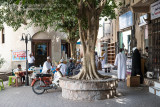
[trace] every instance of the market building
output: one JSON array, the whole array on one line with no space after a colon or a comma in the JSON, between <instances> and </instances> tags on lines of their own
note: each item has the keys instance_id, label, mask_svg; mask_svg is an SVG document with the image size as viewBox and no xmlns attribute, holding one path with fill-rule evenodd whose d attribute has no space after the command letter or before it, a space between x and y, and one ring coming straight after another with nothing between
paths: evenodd
<instances>
[{"instance_id":1,"label":"market building","mask_svg":"<svg viewBox=\"0 0 160 107\"><path fill-rule=\"evenodd\" d=\"M159 34L154 31L158 32L159 28L159 25L158 0L116 0L122 3L122 4L118 9L117 7L116 14L117 14L116 19L111 20L108 22L104 22L104 25L108 26L107 27L103 26L104 30L103 32L105 32L102 37L101 40L101 44L100 46L105 49L107 49L107 53L108 57L109 58L105 59L109 61L107 62L113 64L115 59L116 54L117 54L119 49L122 48L124 49L127 56L130 57L131 53L136 41L137 45L137 47L139 50L143 59L142 64L142 71L144 75L144 64L146 55L146 51L145 48L149 46L149 60L150 65L153 65L147 70L153 71L153 69L158 70L159 70L159 64L158 60L159 56L158 57L159 52L158 47L158 35ZM109 30L107 29L110 28Z\"/></svg>"}]
</instances>

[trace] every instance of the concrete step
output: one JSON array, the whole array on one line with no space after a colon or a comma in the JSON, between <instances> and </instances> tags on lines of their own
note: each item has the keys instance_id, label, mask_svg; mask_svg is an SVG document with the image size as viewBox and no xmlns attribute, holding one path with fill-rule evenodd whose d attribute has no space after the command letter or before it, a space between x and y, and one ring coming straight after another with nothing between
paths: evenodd
<instances>
[{"instance_id":1,"label":"concrete step","mask_svg":"<svg viewBox=\"0 0 160 107\"><path fill-rule=\"evenodd\" d=\"M149 92L158 96L160 96L160 88L154 87L149 87Z\"/></svg>"}]
</instances>

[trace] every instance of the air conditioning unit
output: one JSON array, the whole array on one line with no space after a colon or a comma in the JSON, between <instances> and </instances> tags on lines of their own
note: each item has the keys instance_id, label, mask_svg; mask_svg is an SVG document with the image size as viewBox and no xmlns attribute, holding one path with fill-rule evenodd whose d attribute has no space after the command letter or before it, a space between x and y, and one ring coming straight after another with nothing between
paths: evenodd
<instances>
[{"instance_id":1,"label":"air conditioning unit","mask_svg":"<svg viewBox=\"0 0 160 107\"><path fill-rule=\"evenodd\" d=\"M147 72L147 78L153 78L154 74L153 72Z\"/></svg>"}]
</instances>

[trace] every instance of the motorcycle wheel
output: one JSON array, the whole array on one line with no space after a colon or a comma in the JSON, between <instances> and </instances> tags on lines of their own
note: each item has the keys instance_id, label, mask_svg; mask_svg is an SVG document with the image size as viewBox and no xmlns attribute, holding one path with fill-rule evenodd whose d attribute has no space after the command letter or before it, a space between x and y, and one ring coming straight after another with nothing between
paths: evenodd
<instances>
[{"instance_id":1,"label":"motorcycle wheel","mask_svg":"<svg viewBox=\"0 0 160 107\"><path fill-rule=\"evenodd\" d=\"M41 86L45 86L45 83L43 81L37 80L32 87L32 89L34 93L39 95L44 93L45 91L45 89L37 89L37 87Z\"/></svg>"}]
</instances>

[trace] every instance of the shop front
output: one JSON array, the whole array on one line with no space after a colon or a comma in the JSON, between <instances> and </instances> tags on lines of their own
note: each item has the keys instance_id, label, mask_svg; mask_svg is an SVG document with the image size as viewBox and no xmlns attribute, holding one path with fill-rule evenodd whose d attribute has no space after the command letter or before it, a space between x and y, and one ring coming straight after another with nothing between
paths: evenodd
<instances>
[{"instance_id":1,"label":"shop front","mask_svg":"<svg viewBox=\"0 0 160 107\"><path fill-rule=\"evenodd\" d=\"M124 50L126 54L130 53L130 49L131 37L131 29L133 25L133 13L130 11L129 11L125 13L120 16L119 17L119 27L120 31L118 37L119 44L119 48L125 49Z\"/></svg>"},{"instance_id":2,"label":"shop front","mask_svg":"<svg viewBox=\"0 0 160 107\"><path fill-rule=\"evenodd\" d=\"M154 72L154 78L158 79L159 80L160 80L159 76L160 68L160 1L158 1L156 2L152 4L151 4L150 8L151 6L151 23L149 25L149 56L150 66L151 64L150 68L150 71Z\"/></svg>"}]
</instances>

